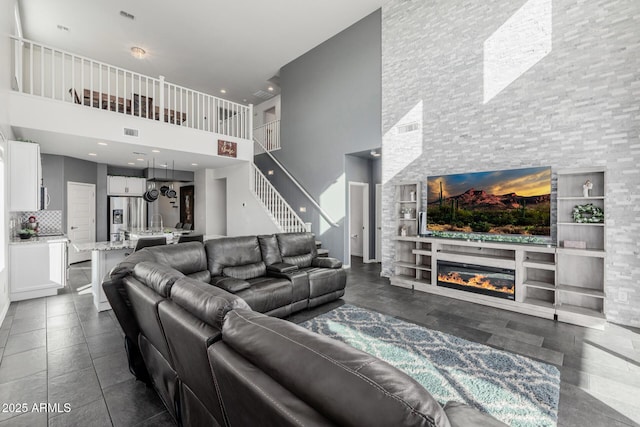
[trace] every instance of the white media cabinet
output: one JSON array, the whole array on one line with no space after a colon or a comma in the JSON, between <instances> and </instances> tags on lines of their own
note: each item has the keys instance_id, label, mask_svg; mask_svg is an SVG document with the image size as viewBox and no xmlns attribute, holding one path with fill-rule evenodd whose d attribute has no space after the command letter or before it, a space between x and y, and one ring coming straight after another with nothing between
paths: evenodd
<instances>
[{"instance_id":1,"label":"white media cabinet","mask_svg":"<svg viewBox=\"0 0 640 427\"><path fill-rule=\"evenodd\" d=\"M397 236L395 240L396 252L395 273L391 280L391 284L421 291L439 294L450 297L546 318L553 319L555 314L556 270L556 247L492 242L469 241L429 237L405 237ZM515 301L445 287L437 286L437 260L455 262L490 267L510 269L515 271Z\"/></svg>"},{"instance_id":2,"label":"white media cabinet","mask_svg":"<svg viewBox=\"0 0 640 427\"><path fill-rule=\"evenodd\" d=\"M408 191L420 191L420 183L404 183L396 185L397 234L394 238L395 252L394 273L390 279L392 285L413 289L527 314L603 330L606 321L604 281L605 275L605 223L577 223L572 220L573 206L591 203L601 208L605 206L605 171L601 168L558 171L557 210L557 246L440 238L436 237L419 237L415 235L417 227L404 227L412 232L405 236L400 235L400 228L404 223L400 210L407 202L406 195ZM437 285L437 260L515 270L515 301ZM583 241L587 247L582 249L565 247L565 241ZM586 180L592 181L593 187L588 196L583 195L582 186ZM419 210L419 198L415 204L415 209Z\"/></svg>"}]
</instances>

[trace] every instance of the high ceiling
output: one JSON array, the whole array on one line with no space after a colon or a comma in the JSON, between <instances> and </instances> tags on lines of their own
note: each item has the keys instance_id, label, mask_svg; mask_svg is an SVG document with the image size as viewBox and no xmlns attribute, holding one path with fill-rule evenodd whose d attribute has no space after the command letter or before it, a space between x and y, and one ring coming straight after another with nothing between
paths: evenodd
<instances>
[{"instance_id":1,"label":"high ceiling","mask_svg":"<svg viewBox=\"0 0 640 427\"><path fill-rule=\"evenodd\" d=\"M163 75L169 82L238 102L257 104L265 100L253 95L258 91L268 92L269 80L278 74L281 67L381 7L383 0L276 0L266 1L252 0L238 1L185 0L171 2L164 0L20 0L20 7L24 37L29 39L150 76ZM135 45L148 52L144 59L133 58L130 50ZM134 19L122 17L120 11L133 15ZM275 94L279 91L278 85L273 85Z\"/></svg>"}]
</instances>

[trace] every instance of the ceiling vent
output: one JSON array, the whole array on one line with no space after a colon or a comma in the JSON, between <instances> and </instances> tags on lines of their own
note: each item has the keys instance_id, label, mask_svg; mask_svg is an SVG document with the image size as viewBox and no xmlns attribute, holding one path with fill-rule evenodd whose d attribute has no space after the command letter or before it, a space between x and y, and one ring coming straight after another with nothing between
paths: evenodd
<instances>
[{"instance_id":1,"label":"ceiling vent","mask_svg":"<svg viewBox=\"0 0 640 427\"><path fill-rule=\"evenodd\" d=\"M266 100L271 98L275 95L274 94L266 91L260 90L259 90L254 93L253 92L253 96Z\"/></svg>"},{"instance_id":2,"label":"ceiling vent","mask_svg":"<svg viewBox=\"0 0 640 427\"><path fill-rule=\"evenodd\" d=\"M125 128L124 129L124 135L128 136L137 137L139 136L139 132L137 129Z\"/></svg>"},{"instance_id":3,"label":"ceiling vent","mask_svg":"<svg viewBox=\"0 0 640 427\"><path fill-rule=\"evenodd\" d=\"M120 11L120 16L121 16L128 19L133 20L135 19L135 16L125 11Z\"/></svg>"}]
</instances>

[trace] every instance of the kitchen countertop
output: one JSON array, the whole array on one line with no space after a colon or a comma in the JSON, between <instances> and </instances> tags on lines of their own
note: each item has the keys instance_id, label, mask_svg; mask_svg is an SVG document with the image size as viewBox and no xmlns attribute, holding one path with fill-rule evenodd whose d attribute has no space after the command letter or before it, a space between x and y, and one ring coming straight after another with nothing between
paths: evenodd
<instances>
[{"instance_id":1,"label":"kitchen countertop","mask_svg":"<svg viewBox=\"0 0 640 427\"><path fill-rule=\"evenodd\" d=\"M106 241L100 242L80 243L76 243L72 244L73 248L78 252L85 251L91 251L95 250L102 251L109 251L127 249L134 249L137 242L129 240L117 242L110 242Z\"/></svg>"},{"instance_id":2,"label":"kitchen countertop","mask_svg":"<svg viewBox=\"0 0 640 427\"><path fill-rule=\"evenodd\" d=\"M9 244L14 245L34 244L41 243L39 244L46 243L64 243L70 241L66 235L59 235L57 236L49 236L33 237L29 239L20 239L19 237L15 237L10 240Z\"/></svg>"}]
</instances>

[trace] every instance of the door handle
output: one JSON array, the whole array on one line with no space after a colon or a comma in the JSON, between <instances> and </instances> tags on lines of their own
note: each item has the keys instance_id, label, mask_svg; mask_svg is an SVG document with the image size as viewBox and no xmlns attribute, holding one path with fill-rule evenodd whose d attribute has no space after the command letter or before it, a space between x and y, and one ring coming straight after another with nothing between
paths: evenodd
<instances>
[{"instance_id":1,"label":"door handle","mask_svg":"<svg viewBox=\"0 0 640 427\"><path fill-rule=\"evenodd\" d=\"M78 228L79 227L75 227L74 226L70 227L72 229L70 230L74 230Z\"/></svg>"}]
</instances>

